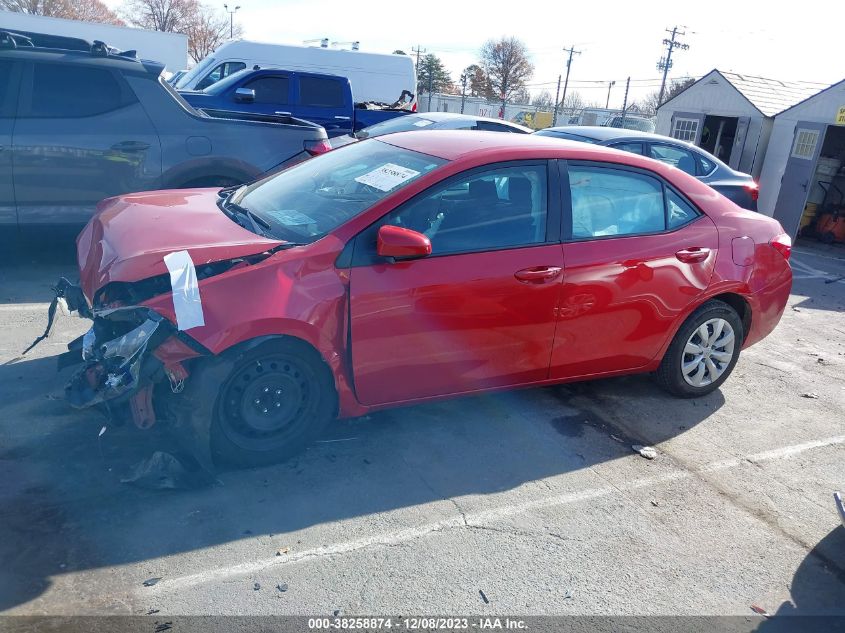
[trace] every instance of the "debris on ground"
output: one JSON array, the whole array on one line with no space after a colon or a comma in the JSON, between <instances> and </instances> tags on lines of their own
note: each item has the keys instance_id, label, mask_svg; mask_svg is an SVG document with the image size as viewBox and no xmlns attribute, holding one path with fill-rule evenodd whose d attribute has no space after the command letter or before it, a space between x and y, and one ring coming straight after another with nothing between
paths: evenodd
<instances>
[{"instance_id":1,"label":"debris on ground","mask_svg":"<svg viewBox=\"0 0 845 633\"><path fill-rule=\"evenodd\" d=\"M655 507L659 507L659 502L654 500L652 500L651 503L651 505Z\"/></svg>"},{"instance_id":2,"label":"debris on ground","mask_svg":"<svg viewBox=\"0 0 845 633\"><path fill-rule=\"evenodd\" d=\"M334 610L333 612L333 616L336 616L334 617L340 616L341 612L341 610Z\"/></svg>"},{"instance_id":3,"label":"debris on ground","mask_svg":"<svg viewBox=\"0 0 845 633\"><path fill-rule=\"evenodd\" d=\"M643 457L649 460L654 460L657 456L657 452L655 448L650 446L632 445L632 449Z\"/></svg>"},{"instance_id":4,"label":"debris on ground","mask_svg":"<svg viewBox=\"0 0 845 633\"><path fill-rule=\"evenodd\" d=\"M751 605L751 609L756 613L764 616L768 616L769 615L767 611L761 607L760 607L756 605Z\"/></svg>"},{"instance_id":5,"label":"debris on ground","mask_svg":"<svg viewBox=\"0 0 845 633\"><path fill-rule=\"evenodd\" d=\"M563 598L565 600L569 599L573 599L573 597L570 591L567 591Z\"/></svg>"},{"instance_id":6,"label":"debris on ground","mask_svg":"<svg viewBox=\"0 0 845 633\"><path fill-rule=\"evenodd\" d=\"M146 615L152 615L160 612L160 610L158 609L149 609Z\"/></svg>"},{"instance_id":7,"label":"debris on ground","mask_svg":"<svg viewBox=\"0 0 845 633\"><path fill-rule=\"evenodd\" d=\"M483 590L479 589L479 593L481 598L485 604L489 604L489 601Z\"/></svg>"},{"instance_id":8,"label":"debris on ground","mask_svg":"<svg viewBox=\"0 0 845 633\"><path fill-rule=\"evenodd\" d=\"M822 357L818 357L817 359L817 363L825 366L831 364L823 358Z\"/></svg>"},{"instance_id":9,"label":"debris on ground","mask_svg":"<svg viewBox=\"0 0 845 633\"><path fill-rule=\"evenodd\" d=\"M611 434L610 437L614 440L620 443L624 443L624 441L620 438L615 435Z\"/></svg>"},{"instance_id":10,"label":"debris on ground","mask_svg":"<svg viewBox=\"0 0 845 633\"><path fill-rule=\"evenodd\" d=\"M259 591L261 587L260 583L256 582L255 582L253 587L254 591Z\"/></svg>"},{"instance_id":11,"label":"debris on ground","mask_svg":"<svg viewBox=\"0 0 845 633\"><path fill-rule=\"evenodd\" d=\"M202 468L192 459L181 460L172 454L157 450L152 456L134 465L129 475L121 479L121 483L129 484L142 488L156 490L194 489L208 486L215 482L214 477Z\"/></svg>"},{"instance_id":12,"label":"debris on ground","mask_svg":"<svg viewBox=\"0 0 845 633\"><path fill-rule=\"evenodd\" d=\"M280 583L276 585L276 589L281 593L287 592L288 588L288 584L286 583Z\"/></svg>"},{"instance_id":13,"label":"debris on ground","mask_svg":"<svg viewBox=\"0 0 845 633\"><path fill-rule=\"evenodd\" d=\"M811 399L817 399L819 398L819 394L814 392L806 392L801 394L801 397Z\"/></svg>"},{"instance_id":14,"label":"debris on ground","mask_svg":"<svg viewBox=\"0 0 845 633\"><path fill-rule=\"evenodd\" d=\"M155 577L147 579L143 582L143 586L148 587L154 586L156 584L163 578L160 577Z\"/></svg>"},{"instance_id":15,"label":"debris on ground","mask_svg":"<svg viewBox=\"0 0 845 633\"><path fill-rule=\"evenodd\" d=\"M290 549L289 547L285 547L277 550L275 555L278 556L289 553Z\"/></svg>"},{"instance_id":16,"label":"debris on ground","mask_svg":"<svg viewBox=\"0 0 845 633\"><path fill-rule=\"evenodd\" d=\"M167 622L161 623L156 622L155 633L162 633L169 630L173 628L171 620Z\"/></svg>"}]
</instances>

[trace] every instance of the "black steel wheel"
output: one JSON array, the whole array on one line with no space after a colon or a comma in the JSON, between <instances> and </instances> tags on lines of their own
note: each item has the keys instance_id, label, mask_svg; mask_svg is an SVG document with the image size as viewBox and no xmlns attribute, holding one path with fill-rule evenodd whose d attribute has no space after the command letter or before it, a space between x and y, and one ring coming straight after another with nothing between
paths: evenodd
<instances>
[{"instance_id":1,"label":"black steel wheel","mask_svg":"<svg viewBox=\"0 0 845 633\"><path fill-rule=\"evenodd\" d=\"M298 452L324 428L335 412L336 400L333 381L328 368L316 352L304 343L285 339L268 342L241 355L219 389L212 429L212 445L216 460L241 465L258 465L280 461Z\"/></svg>"}]
</instances>

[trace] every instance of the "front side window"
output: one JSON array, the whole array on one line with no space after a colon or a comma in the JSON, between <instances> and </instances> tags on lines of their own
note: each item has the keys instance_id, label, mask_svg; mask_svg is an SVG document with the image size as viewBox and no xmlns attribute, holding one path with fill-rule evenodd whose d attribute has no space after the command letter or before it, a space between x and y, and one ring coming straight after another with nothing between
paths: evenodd
<instances>
[{"instance_id":1,"label":"front side window","mask_svg":"<svg viewBox=\"0 0 845 633\"><path fill-rule=\"evenodd\" d=\"M299 78L300 92L300 105L323 107L344 107L344 92L342 82L335 80L304 76Z\"/></svg>"},{"instance_id":2,"label":"front side window","mask_svg":"<svg viewBox=\"0 0 845 633\"><path fill-rule=\"evenodd\" d=\"M65 118L88 117L115 110L133 101L133 97L123 90L110 69L62 64L35 64L34 70L30 116L35 117Z\"/></svg>"},{"instance_id":3,"label":"front side window","mask_svg":"<svg viewBox=\"0 0 845 633\"><path fill-rule=\"evenodd\" d=\"M662 162L672 165L691 175L696 175L696 161L692 153L688 150L676 146L656 144L652 144L651 149L651 157Z\"/></svg>"},{"instance_id":4,"label":"front side window","mask_svg":"<svg viewBox=\"0 0 845 633\"><path fill-rule=\"evenodd\" d=\"M289 91L289 78L281 76L271 76L258 78L245 84L244 88L254 90L255 94L254 103L273 104L283 105L288 103Z\"/></svg>"},{"instance_id":5,"label":"front side window","mask_svg":"<svg viewBox=\"0 0 845 633\"><path fill-rule=\"evenodd\" d=\"M432 254L437 255L525 246L543 243L546 239L547 193L547 169L545 164L532 164L523 166L509 166L492 169L453 179L447 184L434 187L432 191L422 194L384 218L379 224L390 224L418 231L428 236L432 244Z\"/></svg>"},{"instance_id":6,"label":"front side window","mask_svg":"<svg viewBox=\"0 0 845 633\"><path fill-rule=\"evenodd\" d=\"M445 163L445 160L372 140L368 140L346 146L340 149L318 156L253 184L241 187L231 197L230 202L249 210L269 226L268 232L276 238L298 243L312 242L333 230L383 199Z\"/></svg>"},{"instance_id":7,"label":"front side window","mask_svg":"<svg viewBox=\"0 0 845 633\"><path fill-rule=\"evenodd\" d=\"M637 234L663 231L666 227L663 188L659 179L634 172L609 168L571 165L569 171L572 216L571 234L574 239Z\"/></svg>"}]
</instances>

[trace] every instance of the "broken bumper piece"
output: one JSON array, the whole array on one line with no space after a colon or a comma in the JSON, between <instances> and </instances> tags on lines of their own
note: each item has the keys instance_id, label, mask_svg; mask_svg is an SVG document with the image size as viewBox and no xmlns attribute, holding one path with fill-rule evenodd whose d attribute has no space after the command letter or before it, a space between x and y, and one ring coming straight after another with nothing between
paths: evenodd
<instances>
[{"instance_id":1,"label":"broken bumper piece","mask_svg":"<svg viewBox=\"0 0 845 633\"><path fill-rule=\"evenodd\" d=\"M81 339L81 357L84 365L71 379L65 390L66 398L71 405L78 408L88 407L108 401L126 399L146 383L152 383L156 373L162 371L162 363L150 353L175 332L175 328L165 319L151 309L143 307L123 307L93 312L93 326Z\"/></svg>"},{"instance_id":2,"label":"broken bumper piece","mask_svg":"<svg viewBox=\"0 0 845 633\"><path fill-rule=\"evenodd\" d=\"M835 492L834 495L836 505L844 528L845 526L845 499L842 492Z\"/></svg>"}]
</instances>

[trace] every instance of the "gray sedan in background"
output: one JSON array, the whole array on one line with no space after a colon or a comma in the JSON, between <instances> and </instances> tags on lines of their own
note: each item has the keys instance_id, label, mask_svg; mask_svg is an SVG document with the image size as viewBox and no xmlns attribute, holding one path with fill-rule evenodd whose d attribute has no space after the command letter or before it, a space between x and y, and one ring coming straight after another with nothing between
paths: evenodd
<instances>
[{"instance_id":1,"label":"gray sedan in background","mask_svg":"<svg viewBox=\"0 0 845 633\"><path fill-rule=\"evenodd\" d=\"M356 133L358 139L370 138L397 132L439 129L457 130L461 129L528 134L532 132L530 128L500 119L446 112L427 112L413 114L399 117L370 126Z\"/></svg>"},{"instance_id":2,"label":"gray sedan in background","mask_svg":"<svg viewBox=\"0 0 845 633\"><path fill-rule=\"evenodd\" d=\"M561 126L536 131L536 135L552 137L601 145L643 155L671 164L692 175L721 193L740 207L750 210L756 211L759 188L751 175L734 170L712 155L693 145L665 136L633 130L608 127L580 126Z\"/></svg>"}]
</instances>

